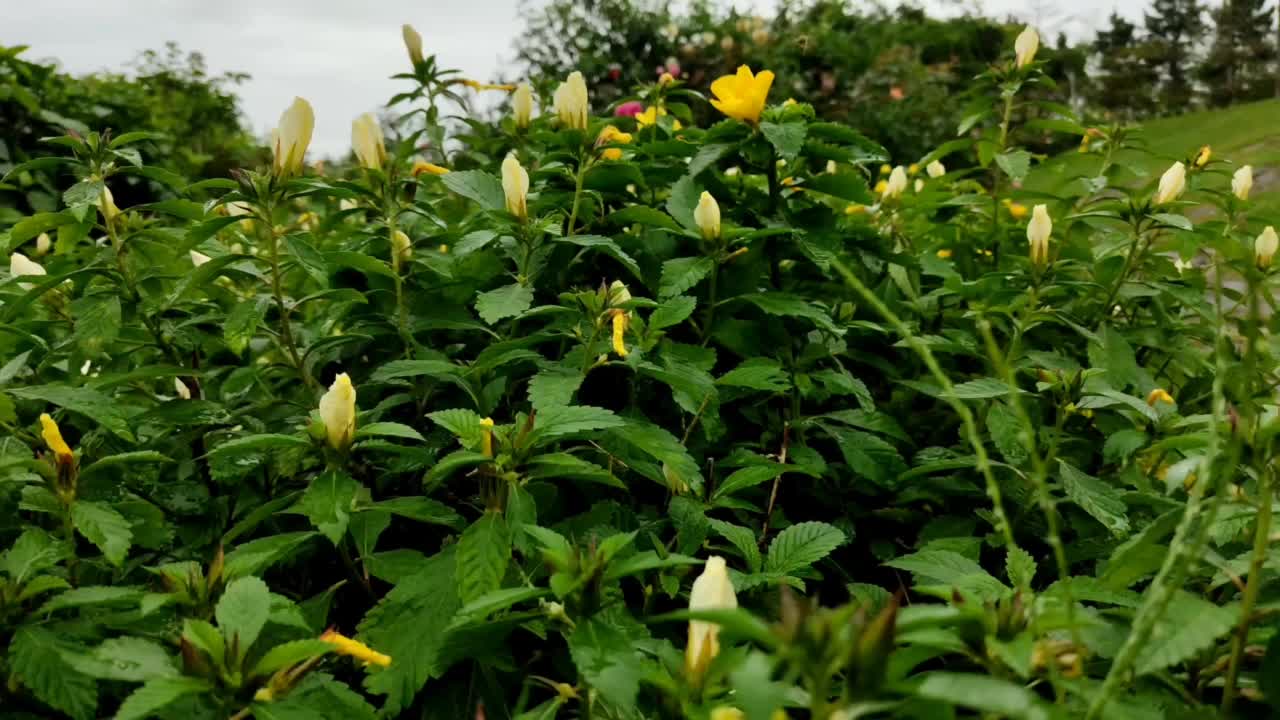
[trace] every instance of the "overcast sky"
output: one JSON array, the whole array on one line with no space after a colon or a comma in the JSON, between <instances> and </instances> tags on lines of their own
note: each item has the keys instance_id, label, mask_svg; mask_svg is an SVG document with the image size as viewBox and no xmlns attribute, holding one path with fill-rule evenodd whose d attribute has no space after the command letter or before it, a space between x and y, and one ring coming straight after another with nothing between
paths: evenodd
<instances>
[{"instance_id":1,"label":"overcast sky","mask_svg":"<svg viewBox=\"0 0 1280 720\"><path fill-rule=\"evenodd\" d=\"M388 76L405 70L408 63L398 30L403 22L413 24L423 36L427 51L437 53L445 67L455 67L480 80L495 77L519 27L517 0L0 0L4 8L0 22L0 46L28 45L27 59L57 58L72 73L123 68L143 50L161 48L166 41L176 41L184 51L201 51L211 71L244 71L253 77L238 89L251 127L264 137L295 94L309 99L318 118L312 147L320 154L345 154L349 145L351 119L364 112L375 111L405 84ZM1139 16L1149 0L1072 0L1066 12L1056 0L926 0L922 3L934 13L951 15L968 6L998 17L1011 15L1077 36L1090 31L1114 9L1132 17ZM769 11L777 0L735 0L731 3L742 10Z\"/></svg>"}]
</instances>

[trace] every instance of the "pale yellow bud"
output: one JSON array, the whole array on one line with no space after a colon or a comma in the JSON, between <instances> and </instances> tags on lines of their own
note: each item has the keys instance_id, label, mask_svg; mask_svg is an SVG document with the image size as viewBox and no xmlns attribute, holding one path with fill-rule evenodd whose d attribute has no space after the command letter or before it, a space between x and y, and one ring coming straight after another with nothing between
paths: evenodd
<instances>
[{"instance_id":1,"label":"pale yellow bud","mask_svg":"<svg viewBox=\"0 0 1280 720\"><path fill-rule=\"evenodd\" d=\"M582 72L574 71L568 77L565 82L561 83L554 94L554 104L557 115L562 125L566 127L581 130L585 130L588 124L589 106L588 91Z\"/></svg>"},{"instance_id":2,"label":"pale yellow bud","mask_svg":"<svg viewBox=\"0 0 1280 720\"><path fill-rule=\"evenodd\" d=\"M704 239L710 240L719 238L721 234L721 214L719 206L714 197L708 192L704 191L701 195L697 206L694 211L694 220Z\"/></svg>"},{"instance_id":3,"label":"pale yellow bud","mask_svg":"<svg viewBox=\"0 0 1280 720\"><path fill-rule=\"evenodd\" d=\"M508 154L502 164L502 182L505 198L506 209L523 222L527 217L527 194L529 187L529 178L527 173L513 154Z\"/></svg>"},{"instance_id":4,"label":"pale yellow bud","mask_svg":"<svg viewBox=\"0 0 1280 720\"><path fill-rule=\"evenodd\" d=\"M610 285L608 291L608 296L609 305L616 306L630 301L632 297L627 286L620 280L615 280Z\"/></svg>"},{"instance_id":5,"label":"pale yellow bud","mask_svg":"<svg viewBox=\"0 0 1280 720\"><path fill-rule=\"evenodd\" d=\"M1034 59L1040 44L1040 39L1037 31L1032 26L1027 26L1018 36L1015 41L1016 67L1021 68L1031 63Z\"/></svg>"},{"instance_id":6,"label":"pale yellow bud","mask_svg":"<svg viewBox=\"0 0 1280 720\"><path fill-rule=\"evenodd\" d=\"M211 258L208 256L195 250L190 250L189 253L190 258L194 266L198 267L208 262Z\"/></svg>"},{"instance_id":7,"label":"pale yellow bud","mask_svg":"<svg viewBox=\"0 0 1280 720\"><path fill-rule=\"evenodd\" d=\"M15 277L20 276L43 276L47 274L45 269L42 266L21 253L15 252L11 254L10 263L10 275ZM27 291L35 286L30 283L19 283L19 287Z\"/></svg>"},{"instance_id":8,"label":"pale yellow bud","mask_svg":"<svg viewBox=\"0 0 1280 720\"><path fill-rule=\"evenodd\" d=\"M695 580L691 589L689 610L735 609L738 605L735 592L729 576L725 559L719 556L712 556L706 562L703 572ZM686 670L692 677L700 676L719 652L719 624L698 620L690 620L688 628L688 639L686 649Z\"/></svg>"},{"instance_id":9,"label":"pale yellow bud","mask_svg":"<svg viewBox=\"0 0 1280 720\"><path fill-rule=\"evenodd\" d=\"M40 233L36 240L36 247L35 251L37 256L42 256L48 253L51 248L51 239L47 233Z\"/></svg>"},{"instance_id":10,"label":"pale yellow bud","mask_svg":"<svg viewBox=\"0 0 1280 720\"><path fill-rule=\"evenodd\" d=\"M487 417L480 420L479 424L481 428L481 451L484 456L490 458L494 456L493 445L493 429L495 424L492 418Z\"/></svg>"},{"instance_id":11,"label":"pale yellow bud","mask_svg":"<svg viewBox=\"0 0 1280 720\"><path fill-rule=\"evenodd\" d=\"M290 106L283 112L276 129L272 132L273 158L273 171L278 177L285 178L301 173L305 155L311 141L314 128L314 113L310 103L297 96Z\"/></svg>"},{"instance_id":12,"label":"pale yellow bud","mask_svg":"<svg viewBox=\"0 0 1280 720\"><path fill-rule=\"evenodd\" d=\"M416 67L424 61L423 48L423 41L421 36L409 23L402 25L402 36L409 56L413 65Z\"/></svg>"},{"instance_id":13,"label":"pale yellow bud","mask_svg":"<svg viewBox=\"0 0 1280 720\"><path fill-rule=\"evenodd\" d=\"M397 229L391 236L391 255L393 268L398 271L401 265L409 261L412 254L412 245L411 240L407 234Z\"/></svg>"},{"instance_id":14,"label":"pale yellow bud","mask_svg":"<svg viewBox=\"0 0 1280 720\"><path fill-rule=\"evenodd\" d=\"M356 391L347 373L342 373L337 376L327 392L321 398L319 404L319 413L326 430L326 435L330 446L339 451L344 451L350 446L354 436L356 425Z\"/></svg>"},{"instance_id":15,"label":"pale yellow bud","mask_svg":"<svg viewBox=\"0 0 1280 720\"><path fill-rule=\"evenodd\" d=\"M1182 162L1175 162L1161 177L1156 194L1153 199L1153 204L1162 205L1177 199L1185 191L1186 179L1186 168Z\"/></svg>"},{"instance_id":16,"label":"pale yellow bud","mask_svg":"<svg viewBox=\"0 0 1280 720\"><path fill-rule=\"evenodd\" d=\"M1247 201L1253 185L1253 170L1251 165L1243 165L1233 175L1231 185L1233 194L1241 201Z\"/></svg>"},{"instance_id":17,"label":"pale yellow bud","mask_svg":"<svg viewBox=\"0 0 1280 720\"><path fill-rule=\"evenodd\" d=\"M365 113L354 120L352 124L352 148L361 166L367 169L378 170L382 168L387 156L382 130L376 118L370 113Z\"/></svg>"},{"instance_id":18,"label":"pale yellow bud","mask_svg":"<svg viewBox=\"0 0 1280 720\"><path fill-rule=\"evenodd\" d=\"M103 190L98 201L98 206L106 222L111 222L120 212L118 208L114 203L113 196L109 188L104 185Z\"/></svg>"},{"instance_id":19,"label":"pale yellow bud","mask_svg":"<svg viewBox=\"0 0 1280 720\"><path fill-rule=\"evenodd\" d=\"M522 82L517 87L512 96L512 103L513 117L516 127L527 128L532 120L534 107L532 90L528 82Z\"/></svg>"},{"instance_id":20,"label":"pale yellow bud","mask_svg":"<svg viewBox=\"0 0 1280 720\"><path fill-rule=\"evenodd\" d=\"M190 400L192 396L189 388L180 378L174 377L174 385L175 391L178 397L183 400Z\"/></svg>"},{"instance_id":21,"label":"pale yellow bud","mask_svg":"<svg viewBox=\"0 0 1280 720\"><path fill-rule=\"evenodd\" d=\"M1264 269L1269 267L1280 243L1280 239L1272 226L1266 226L1256 239L1254 244L1255 260L1258 267Z\"/></svg>"},{"instance_id":22,"label":"pale yellow bud","mask_svg":"<svg viewBox=\"0 0 1280 720\"><path fill-rule=\"evenodd\" d=\"M905 168L901 166L897 166L892 170L881 194L883 200L893 199L899 197L906 189L908 182L908 177Z\"/></svg>"},{"instance_id":23,"label":"pale yellow bud","mask_svg":"<svg viewBox=\"0 0 1280 720\"><path fill-rule=\"evenodd\" d=\"M939 160L935 160L926 165L926 173L931 178L938 178L946 174L946 168Z\"/></svg>"},{"instance_id":24,"label":"pale yellow bud","mask_svg":"<svg viewBox=\"0 0 1280 720\"><path fill-rule=\"evenodd\" d=\"M1048 264L1049 256L1049 241L1052 231L1052 221L1044 204L1038 204L1033 207L1032 217L1027 226L1027 236L1029 244L1029 256L1033 265L1043 267Z\"/></svg>"},{"instance_id":25,"label":"pale yellow bud","mask_svg":"<svg viewBox=\"0 0 1280 720\"><path fill-rule=\"evenodd\" d=\"M710 714L710 720L745 720L745 715L743 711L737 708L728 706L720 706L713 709Z\"/></svg>"},{"instance_id":26,"label":"pale yellow bud","mask_svg":"<svg viewBox=\"0 0 1280 720\"><path fill-rule=\"evenodd\" d=\"M914 187L914 192L919 193L924 189L925 183L923 179L917 178L914 182L913 189Z\"/></svg>"}]
</instances>

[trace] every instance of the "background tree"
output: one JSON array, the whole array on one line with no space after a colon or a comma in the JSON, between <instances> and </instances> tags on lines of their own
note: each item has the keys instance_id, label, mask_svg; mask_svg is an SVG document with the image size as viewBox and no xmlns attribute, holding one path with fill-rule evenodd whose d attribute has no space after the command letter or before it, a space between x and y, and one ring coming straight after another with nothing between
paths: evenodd
<instances>
[{"instance_id":1,"label":"background tree","mask_svg":"<svg viewBox=\"0 0 1280 720\"><path fill-rule=\"evenodd\" d=\"M1214 39L1207 56L1200 68L1200 77L1208 88L1210 102L1215 105L1227 105L1237 102L1269 97L1275 88L1271 65L1275 60L1275 46L1272 30L1272 11L1266 0L1225 0L1222 6L1212 13L1215 24Z\"/></svg>"},{"instance_id":2,"label":"background tree","mask_svg":"<svg viewBox=\"0 0 1280 720\"><path fill-rule=\"evenodd\" d=\"M1189 75L1195 61L1195 51L1204 39L1207 28L1204 17L1206 7L1198 0L1153 0L1151 10L1145 14L1144 22L1149 46L1148 62L1162 75L1159 93L1160 106L1168 113L1181 112L1189 106L1195 94Z\"/></svg>"},{"instance_id":3,"label":"background tree","mask_svg":"<svg viewBox=\"0 0 1280 720\"><path fill-rule=\"evenodd\" d=\"M1139 35L1137 26L1114 12L1109 19L1109 27L1098 31L1094 44L1099 70L1098 74L1096 103L1106 109L1105 114L1129 121L1151 114L1156 109L1152 89L1156 85L1158 77L1151 63L1144 61L1150 48Z\"/></svg>"}]
</instances>

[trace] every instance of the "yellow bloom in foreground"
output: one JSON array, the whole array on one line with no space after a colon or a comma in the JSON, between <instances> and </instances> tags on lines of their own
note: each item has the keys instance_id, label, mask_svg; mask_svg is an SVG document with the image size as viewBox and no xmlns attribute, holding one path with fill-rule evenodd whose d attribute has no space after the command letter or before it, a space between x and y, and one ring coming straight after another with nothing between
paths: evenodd
<instances>
[{"instance_id":1,"label":"yellow bloom in foreground","mask_svg":"<svg viewBox=\"0 0 1280 720\"><path fill-rule=\"evenodd\" d=\"M342 373L337 376L327 392L321 398L319 404L319 413L326 430L328 442L335 450L344 451L349 447L354 437L356 422L356 391L347 373Z\"/></svg>"},{"instance_id":2,"label":"yellow bloom in foreground","mask_svg":"<svg viewBox=\"0 0 1280 720\"><path fill-rule=\"evenodd\" d=\"M567 77L566 81L560 84L554 94L554 106L560 122L566 127L581 130L585 130L588 124L589 104L588 91L582 72L574 71Z\"/></svg>"},{"instance_id":3,"label":"yellow bloom in foreground","mask_svg":"<svg viewBox=\"0 0 1280 720\"><path fill-rule=\"evenodd\" d=\"M1255 240L1255 261L1258 267L1264 269L1269 267L1280 244L1280 240L1273 226L1268 225Z\"/></svg>"},{"instance_id":4,"label":"yellow bloom in foreground","mask_svg":"<svg viewBox=\"0 0 1280 720\"><path fill-rule=\"evenodd\" d=\"M375 117L370 113L365 113L354 120L352 126L352 148L361 166L367 169L381 169L387 157L382 130Z\"/></svg>"},{"instance_id":5,"label":"yellow bloom in foreground","mask_svg":"<svg viewBox=\"0 0 1280 720\"><path fill-rule=\"evenodd\" d=\"M1251 165L1244 165L1238 169L1233 175L1231 184L1232 192L1240 201L1247 201L1253 185L1253 173Z\"/></svg>"},{"instance_id":6,"label":"yellow bloom in foreground","mask_svg":"<svg viewBox=\"0 0 1280 720\"><path fill-rule=\"evenodd\" d=\"M416 161L411 170L412 176L417 177L423 174L438 175L444 175L450 172L448 168L425 161Z\"/></svg>"},{"instance_id":7,"label":"yellow bloom in foreground","mask_svg":"<svg viewBox=\"0 0 1280 720\"><path fill-rule=\"evenodd\" d=\"M531 123L534 107L531 86L526 82L522 82L516 88L512 97L512 107L514 124L520 128L527 128Z\"/></svg>"},{"instance_id":8,"label":"yellow bloom in foreground","mask_svg":"<svg viewBox=\"0 0 1280 720\"><path fill-rule=\"evenodd\" d=\"M721 214L719 206L714 197L709 192L703 191L700 197L699 202L694 211L694 220L704 239L709 240L719 238L721 234Z\"/></svg>"},{"instance_id":9,"label":"yellow bloom in foreground","mask_svg":"<svg viewBox=\"0 0 1280 720\"><path fill-rule=\"evenodd\" d=\"M409 23L402 25L402 35L407 51L412 63L415 67L424 61L423 48L423 41L421 36Z\"/></svg>"},{"instance_id":10,"label":"yellow bloom in foreground","mask_svg":"<svg viewBox=\"0 0 1280 720\"><path fill-rule=\"evenodd\" d=\"M1182 162L1175 162L1161 177L1156 194L1153 199L1153 204L1160 205L1170 202L1178 198L1185 191L1186 179L1186 169Z\"/></svg>"},{"instance_id":11,"label":"yellow bloom in foreground","mask_svg":"<svg viewBox=\"0 0 1280 720\"><path fill-rule=\"evenodd\" d=\"M1163 388L1155 388L1148 394L1146 401L1149 406L1153 407L1158 403L1163 402L1171 405L1175 404L1174 398Z\"/></svg>"},{"instance_id":12,"label":"yellow bloom in foreground","mask_svg":"<svg viewBox=\"0 0 1280 720\"><path fill-rule=\"evenodd\" d=\"M905 190L908 183L908 179L906 171L902 166L897 166L891 172L888 180L881 191L882 201L899 197Z\"/></svg>"},{"instance_id":13,"label":"yellow bloom in foreground","mask_svg":"<svg viewBox=\"0 0 1280 720\"><path fill-rule=\"evenodd\" d=\"M378 652L358 641L344 636L332 630L326 630L318 639L331 645L336 653L352 657L364 663L387 667L391 665L391 657Z\"/></svg>"},{"instance_id":14,"label":"yellow bloom in foreground","mask_svg":"<svg viewBox=\"0 0 1280 720\"><path fill-rule=\"evenodd\" d=\"M1043 267L1048 264L1049 256L1049 241L1052 231L1052 221L1044 204L1038 204L1033 209L1032 218L1027 227L1027 236L1030 248L1029 253L1031 263L1039 267Z\"/></svg>"},{"instance_id":15,"label":"yellow bloom in foreground","mask_svg":"<svg viewBox=\"0 0 1280 720\"><path fill-rule=\"evenodd\" d=\"M1018 36L1015 41L1016 67L1021 68L1029 64L1033 61L1038 49L1040 40L1038 33L1033 27L1027 26Z\"/></svg>"},{"instance_id":16,"label":"yellow bloom in foreground","mask_svg":"<svg viewBox=\"0 0 1280 720\"><path fill-rule=\"evenodd\" d=\"M1196 168L1203 168L1210 160L1212 156L1211 146L1207 145L1203 145L1199 151L1193 163Z\"/></svg>"},{"instance_id":17,"label":"yellow bloom in foreground","mask_svg":"<svg viewBox=\"0 0 1280 720\"><path fill-rule=\"evenodd\" d=\"M715 97L711 100L711 104L727 116L753 124L757 123L766 103L768 93L774 79L774 74L766 69L755 75L746 64L738 67L737 74L723 76L714 81L711 86L711 91Z\"/></svg>"},{"instance_id":18,"label":"yellow bloom in foreground","mask_svg":"<svg viewBox=\"0 0 1280 720\"><path fill-rule=\"evenodd\" d=\"M48 447L55 455L58 463L65 464L72 462L74 458L73 452L62 436L59 427L49 414L45 413L40 415L39 420L42 426L42 436Z\"/></svg>"},{"instance_id":19,"label":"yellow bloom in foreground","mask_svg":"<svg viewBox=\"0 0 1280 720\"><path fill-rule=\"evenodd\" d=\"M527 194L529 186L529 178L527 173L513 154L508 154L502 164L502 184L504 192L506 209L523 222L527 217Z\"/></svg>"},{"instance_id":20,"label":"yellow bloom in foreground","mask_svg":"<svg viewBox=\"0 0 1280 720\"><path fill-rule=\"evenodd\" d=\"M890 174L892 170L892 166L887 163L880 165L879 172L880 176L886 176Z\"/></svg>"},{"instance_id":21,"label":"yellow bloom in foreground","mask_svg":"<svg viewBox=\"0 0 1280 720\"><path fill-rule=\"evenodd\" d=\"M624 358L629 354L625 344L625 334L629 326L629 313L623 310L613 310L611 319L612 327L612 348L618 356Z\"/></svg>"},{"instance_id":22,"label":"yellow bloom in foreground","mask_svg":"<svg viewBox=\"0 0 1280 720\"><path fill-rule=\"evenodd\" d=\"M299 97L295 97L294 102L283 112L276 129L272 132L273 170L277 177L284 178L301 173L305 155L311 141L314 128L314 113L310 103Z\"/></svg>"},{"instance_id":23,"label":"yellow bloom in foreground","mask_svg":"<svg viewBox=\"0 0 1280 720\"><path fill-rule=\"evenodd\" d=\"M493 449L493 434L492 430L495 424L492 418L487 417L480 420L479 424L481 429L481 451L484 456L492 458L494 454Z\"/></svg>"},{"instance_id":24,"label":"yellow bloom in foreground","mask_svg":"<svg viewBox=\"0 0 1280 720\"><path fill-rule=\"evenodd\" d=\"M735 592L723 557L713 555L706 562L703 572L695 580L691 589L689 610L735 609L738 605ZM719 652L719 624L698 620L690 620L688 628L688 639L686 649L686 670L692 677L700 676Z\"/></svg>"}]
</instances>

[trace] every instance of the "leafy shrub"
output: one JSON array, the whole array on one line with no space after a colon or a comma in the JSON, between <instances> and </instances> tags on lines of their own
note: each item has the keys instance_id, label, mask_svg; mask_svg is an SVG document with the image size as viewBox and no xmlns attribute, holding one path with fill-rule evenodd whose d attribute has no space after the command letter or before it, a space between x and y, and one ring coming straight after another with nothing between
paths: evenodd
<instances>
[{"instance_id":1,"label":"leafy shrub","mask_svg":"<svg viewBox=\"0 0 1280 720\"><path fill-rule=\"evenodd\" d=\"M1061 108L1023 94L1041 75L1025 37L975 81L976 104L960 139L893 167L878 143L798 102L766 104L771 74L746 72L711 84L714 107L731 117L700 128L675 105L701 101L677 81L640 86L646 112L607 120L590 115L581 75L564 82L540 117L469 123L458 143L446 144L435 100L485 86L440 69L406 30L414 66L393 140L367 115L352 126L359 168L317 175L302 164L314 120L304 100L293 101L274 136L272 167L179 187L174 198L133 206L108 191L138 169L140 134L94 132L51 139L52 156L74 177L60 208L29 216L7 231L11 275L0 284L0 421L8 433L0 447L0 698L7 716L92 718L653 717L1191 717L1274 699L1270 542L1276 418L1270 282L1277 237L1249 214L1249 173L1194 147L1160 179L1130 181L1112 159L1131 137L1117 128L1084 128ZM1053 197L1017 189L1037 162L1021 143L1049 131L1083 137L1097 168ZM42 256L40 235L58 229L57 247Z\"/></svg>"}]
</instances>

